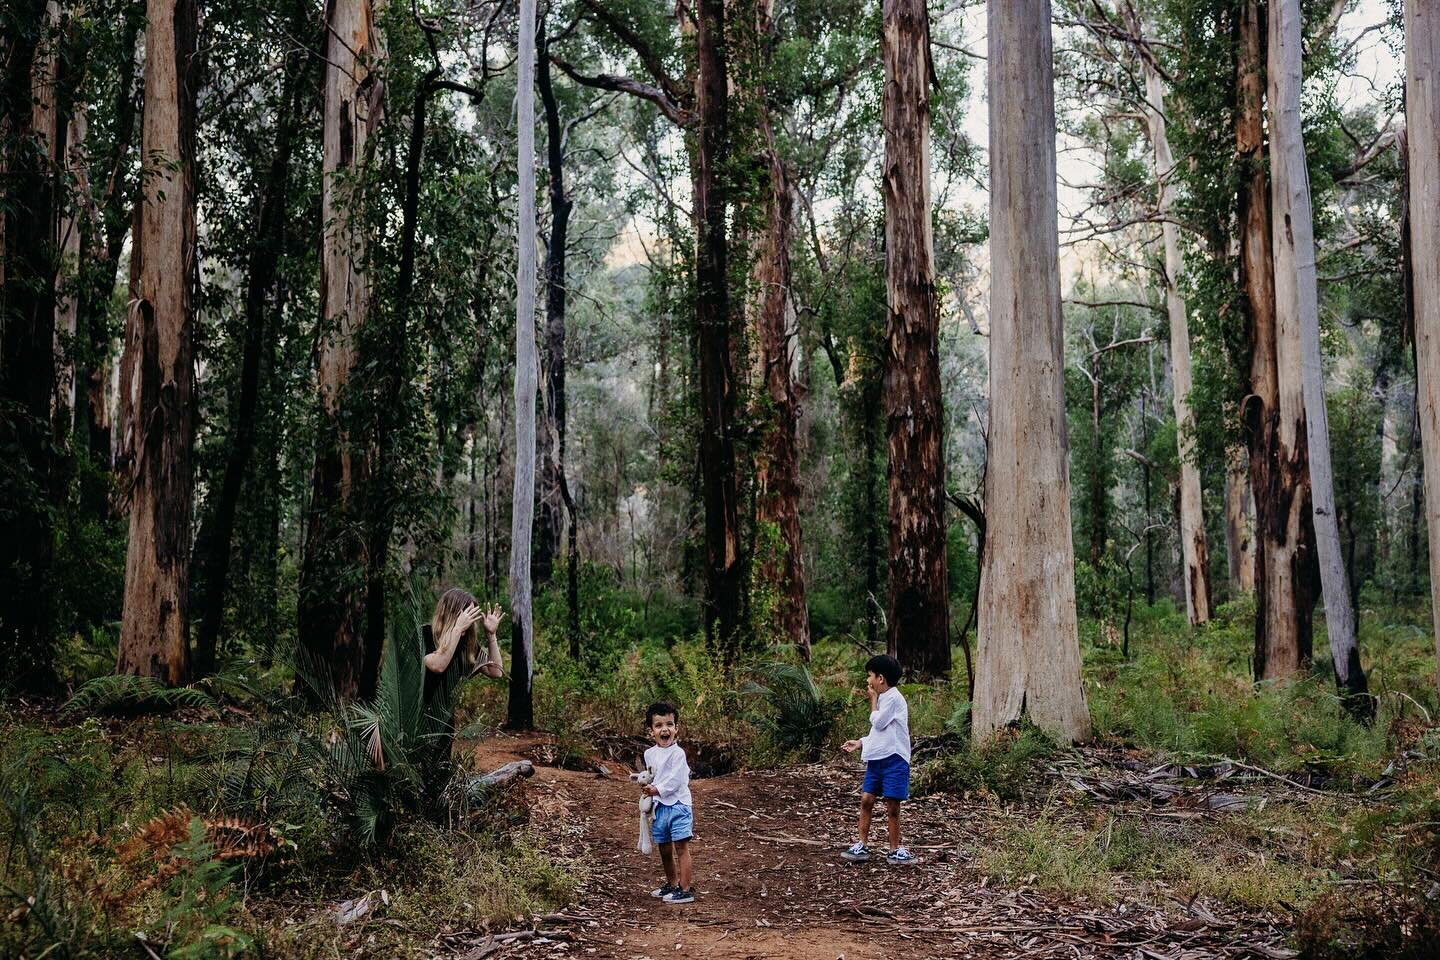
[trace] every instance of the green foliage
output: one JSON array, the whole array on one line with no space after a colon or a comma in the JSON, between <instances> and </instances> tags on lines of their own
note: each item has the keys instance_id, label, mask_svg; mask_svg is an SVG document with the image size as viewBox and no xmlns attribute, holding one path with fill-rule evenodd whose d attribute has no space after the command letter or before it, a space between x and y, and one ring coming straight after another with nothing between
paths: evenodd
<instances>
[{"instance_id":1,"label":"green foliage","mask_svg":"<svg viewBox=\"0 0 1440 960\"><path fill-rule=\"evenodd\" d=\"M757 715L757 725L768 734L781 750L811 760L817 760L846 705L844 698L835 693L822 690L805 666L789 663L771 663L755 669L755 679L743 689L745 693L755 695L767 709Z\"/></svg>"},{"instance_id":2,"label":"green foliage","mask_svg":"<svg viewBox=\"0 0 1440 960\"><path fill-rule=\"evenodd\" d=\"M133 711L187 707L215 709L219 706L212 696L194 687L169 687L155 678L129 675L107 675L94 678L81 686L64 706L65 713L76 715L87 713L95 714L125 710Z\"/></svg>"},{"instance_id":3,"label":"green foliage","mask_svg":"<svg viewBox=\"0 0 1440 960\"><path fill-rule=\"evenodd\" d=\"M238 869L216 858L216 851L207 838L204 824L197 816L190 821L188 838L173 847L171 853L184 867L171 879L165 891L165 907L160 920L169 960L227 960L255 953L257 945L252 937L225 922L239 903L232 883Z\"/></svg>"},{"instance_id":4,"label":"green foliage","mask_svg":"<svg viewBox=\"0 0 1440 960\"><path fill-rule=\"evenodd\" d=\"M917 795L941 792L992 796L1005 801L1019 800L1034 787L1038 768L1059 753L1059 746L1041 731L1027 724L1018 730L1004 731L980 746L971 746L959 752L945 755L921 767L915 788ZM968 726L968 709L963 723Z\"/></svg>"}]
</instances>

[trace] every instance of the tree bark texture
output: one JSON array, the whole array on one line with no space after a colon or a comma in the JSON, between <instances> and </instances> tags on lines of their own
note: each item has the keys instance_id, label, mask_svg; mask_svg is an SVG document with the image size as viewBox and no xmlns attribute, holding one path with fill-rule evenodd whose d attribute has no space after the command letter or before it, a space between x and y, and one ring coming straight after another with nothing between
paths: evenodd
<instances>
[{"instance_id":1,"label":"tree bark texture","mask_svg":"<svg viewBox=\"0 0 1440 960\"><path fill-rule=\"evenodd\" d=\"M810 637L800 516L799 439L800 387L795 378L795 356L791 346L797 334L791 286L790 242L793 225L793 203L791 180L777 143L763 83L758 92L761 158L767 177L764 187L765 229L759 240L753 276L757 292L756 319L760 371L759 384L765 422L756 463L756 517L759 524L772 526L778 535L777 552L764 558L759 578L776 590L773 626L777 635L795 647L804 661L810 658ZM773 0L756 0L757 36L764 49L764 72L768 72Z\"/></svg>"},{"instance_id":2,"label":"tree bark texture","mask_svg":"<svg viewBox=\"0 0 1440 960\"><path fill-rule=\"evenodd\" d=\"M1302 18L1300 0L1273 0L1269 5L1268 83L1271 155L1275 284L1282 376L1300 375L1302 407L1308 451L1313 533L1325 607L1327 634L1339 688L1349 695L1365 693L1367 685L1359 656L1354 616L1336 512L1321 350L1313 220L1305 147L1302 134Z\"/></svg>"},{"instance_id":3,"label":"tree bark texture","mask_svg":"<svg viewBox=\"0 0 1440 960\"><path fill-rule=\"evenodd\" d=\"M1265 34L1258 0L1243 0L1237 24L1237 73L1236 146L1241 177L1237 201L1241 236L1240 283L1246 307L1251 356L1249 394L1243 407L1256 519L1256 627L1253 673L1259 681L1295 675L1311 658L1311 614L1314 602L1314 554L1308 478L1308 455L1298 349L1289 348L1278 329L1263 107Z\"/></svg>"},{"instance_id":4,"label":"tree bark texture","mask_svg":"<svg viewBox=\"0 0 1440 960\"><path fill-rule=\"evenodd\" d=\"M46 26L46 0L21 0L11 14L21 28L4 37L0 67L4 69L0 100L0 144L12 147L0 160L8 199L0 214L0 400L7 412L0 419L0 444L16 462L10 465L27 482L20 502L14 504L0 543L0 649L10 666L2 686L48 687L54 681L50 652L50 568L53 554L51 521L45 500L52 471L49 415L54 386L54 255L47 226L53 221L52 181L32 140L32 71Z\"/></svg>"},{"instance_id":5,"label":"tree bark texture","mask_svg":"<svg viewBox=\"0 0 1440 960\"><path fill-rule=\"evenodd\" d=\"M944 420L938 352L939 320L935 291L930 185L929 96L933 76L926 0L884 0L882 46L884 65L883 119L885 146L882 189L884 197L887 306L884 393L888 456L889 579L887 649L908 672L927 677L948 675L951 665L945 525L943 424Z\"/></svg>"},{"instance_id":6,"label":"tree bark texture","mask_svg":"<svg viewBox=\"0 0 1440 960\"><path fill-rule=\"evenodd\" d=\"M566 421L566 269L569 217L574 204L566 193L564 178L564 134L551 78L547 39L540 36L537 79L545 116L551 228L547 253L546 312L543 371L545 400L542 425L538 432L539 464L538 518L533 571L536 583L546 584L551 579L554 564L561 551L561 539L565 529L565 506L562 488L565 459Z\"/></svg>"},{"instance_id":7,"label":"tree bark texture","mask_svg":"<svg viewBox=\"0 0 1440 960\"><path fill-rule=\"evenodd\" d=\"M519 247L516 271L516 359L514 387L516 451L512 505L510 579L512 627L512 666L506 726L515 729L531 729L534 725L532 692L534 661L534 631L531 590L531 544L536 495L535 459L536 447L536 403L538 372L535 327L537 268L536 175L534 149L535 36L536 0L520 0L518 65L516 107L518 137L517 226Z\"/></svg>"},{"instance_id":8,"label":"tree bark texture","mask_svg":"<svg viewBox=\"0 0 1440 960\"><path fill-rule=\"evenodd\" d=\"M321 411L301 576L298 614L301 644L316 670L325 674L341 697L367 696L374 688L379 651L367 650L363 609L365 544L356 495L365 475L364 438L355 435L344 402L345 388L358 360L356 337L365 320L368 306L367 241L364 184L369 140L383 116L383 86L372 66L384 54L371 0L330 0L327 11L322 177L322 238L320 292L322 334L318 349L318 386Z\"/></svg>"},{"instance_id":9,"label":"tree bark texture","mask_svg":"<svg viewBox=\"0 0 1440 960\"><path fill-rule=\"evenodd\" d=\"M1440 686L1440 261L1434 253L1440 249L1440 10L1427 0L1405 0L1406 58L1406 106L1411 178L1410 207L1411 246L1415 250L1429 253L1413 259L1416 367L1418 375L1416 407L1420 423L1425 484L1425 513L1428 526L1431 591L1437 654L1436 686Z\"/></svg>"},{"instance_id":10,"label":"tree bark texture","mask_svg":"<svg viewBox=\"0 0 1440 960\"><path fill-rule=\"evenodd\" d=\"M141 149L143 190L134 225L130 291L121 374L122 430L120 449L128 487L129 537L117 672L153 677L171 684L185 683L190 673L188 596L193 486L194 380L194 322L192 296L197 279L195 196L195 99L198 86L195 67L199 7L196 0L148 0Z\"/></svg>"},{"instance_id":11,"label":"tree bark texture","mask_svg":"<svg viewBox=\"0 0 1440 960\"><path fill-rule=\"evenodd\" d=\"M1202 486L1194 439L1194 421L1189 407L1193 380L1186 304L1177 287L1183 266L1179 243L1179 226L1169 217L1174 206L1174 161L1167 133L1163 83L1152 61L1141 57L1147 96L1147 119L1159 189L1158 213L1161 219L1165 256L1165 282L1178 454L1180 465L1179 496L1180 536L1184 568L1182 572L1188 619L1193 626L1210 620L1209 558L1202 506Z\"/></svg>"},{"instance_id":12,"label":"tree bark texture","mask_svg":"<svg viewBox=\"0 0 1440 960\"><path fill-rule=\"evenodd\" d=\"M1090 725L1080 671L1064 403L1063 319L1060 298L1052 48L1049 0L990 0L988 8L992 276L989 429L985 492L986 541L982 568L973 728L977 742L1028 714L1038 726L1065 742L1088 738Z\"/></svg>"},{"instance_id":13,"label":"tree bark texture","mask_svg":"<svg viewBox=\"0 0 1440 960\"><path fill-rule=\"evenodd\" d=\"M725 41L725 10L723 0L695 0L696 36L695 114L698 125L692 170L694 215L696 230L696 342L701 420L700 469L704 512L706 584L704 614L706 638L729 662L737 655L743 616L744 572L740 548L738 490L735 447L736 389L732 347L732 322L728 280L727 187L724 169L728 159L729 83Z\"/></svg>"},{"instance_id":14,"label":"tree bark texture","mask_svg":"<svg viewBox=\"0 0 1440 960\"><path fill-rule=\"evenodd\" d=\"M1249 483L1247 455L1243 448L1236 447L1227 452L1227 468L1225 486L1225 526L1229 583L1232 594L1253 592L1255 587L1254 534L1252 498Z\"/></svg>"}]
</instances>

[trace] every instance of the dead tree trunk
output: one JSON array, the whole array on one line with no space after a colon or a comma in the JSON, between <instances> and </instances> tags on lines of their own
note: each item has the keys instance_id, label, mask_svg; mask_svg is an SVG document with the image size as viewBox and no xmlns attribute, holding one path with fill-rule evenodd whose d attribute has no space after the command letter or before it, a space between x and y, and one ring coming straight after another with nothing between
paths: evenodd
<instances>
[{"instance_id":1,"label":"dead tree trunk","mask_svg":"<svg viewBox=\"0 0 1440 960\"><path fill-rule=\"evenodd\" d=\"M1265 39L1258 0L1243 0L1237 25L1237 73L1236 146L1241 177L1237 200L1241 239L1240 283L1245 303L1251 359L1248 396L1243 410L1256 515L1256 627L1254 673L1258 681L1297 674L1310 659L1314 558L1308 477L1308 453L1297 350L1281 354L1277 315L1263 111Z\"/></svg>"},{"instance_id":2,"label":"dead tree trunk","mask_svg":"<svg viewBox=\"0 0 1440 960\"><path fill-rule=\"evenodd\" d=\"M982 568L973 730L980 741L1027 713L1039 726L1066 742L1086 739L1090 726L1080 671L1065 425L1063 335L1058 256L1053 62L1049 0L990 0L988 7L992 279L991 310L990 413L985 492L986 542Z\"/></svg>"},{"instance_id":3,"label":"dead tree trunk","mask_svg":"<svg viewBox=\"0 0 1440 960\"><path fill-rule=\"evenodd\" d=\"M1158 213L1161 219L1165 254L1166 300L1170 337L1170 354L1173 377L1173 403L1176 420L1178 455L1180 463L1179 514L1187 613L1192 626L1210 620L1209 558L1202 507L1202 486L1194 439L1194 422L1189 408L1193 380L1186 304L1177 287L1183 264L1179 247L1179 226L1169 217L1174 204L1174 162L1168 138L1164 107L1163 82L1150 58L1141 57L1147 96L1147 119L1159 189Z\"/></svg>"},{"instance_id":4,"label":"dead tree trunk","mask_svg":"<svg viewBox=\"0 0 1440 960\"><path fill-rule=\"evenodd\" d=\"M53 350L54 311L53 256L46 228L53 216L51 181L32 140L32 71L46 23L46 0L21 0L9 15L18 29L6 32L0 51L3 86L0 90L0 170L4 176L6 196L25 200L0 207L0 377L0 400L6 411L0 418L0 442L13 462L7 466L35 485L35 492L10 505L4 535L0 537L0 650L10 667L0 685L44 688L54 685L49 625L50 569L53 554L50 512L44 498L52 471L49 417L54 375Z\"/></svg>"},{"instance_id":5,"label":"dead tree trunk","mask_svg":"<svg viewBox=\"0 0 1440 960\"><path fill-rule=\"evenodd\" d=\"M1284 227L1273 232L1277 323L1283 377L1299 375L1309 463L1313 534L1325 605L1327 633L1339 689L1348 696L1365 694L1368 685L1360 662L1354 617L1336 513L1321 350L1313 220L1305 147L1302 134L1301 91L1302 20L1299 0L1272 0L1269 6L1269 64L1268 81L1274 220Z\"/></svg>"},{"instance_id":6,"label":"dead tree trunk","mask_svg":"<svg viewBox=\"0 0 1440 960\"><path fill-rule=\"evenodd\" d=\"M129 537L117 672L158 678L172 684L184 683L190 675L188 589L191 531L194 389L192 292L197 278L194 186L197 7L195 0L148 0L142 133L143 195L136 213L121 388L124 409L121 449L128 482Z\"/></svg>"},{"instance_id":7,"label":"dead tree trunk","mask_svg":"<svg viewBox=\"0 0 1440 960\"><path fill-rule=\"evenodd\" d=\"M365 478L364 438L356 435L344 401L345 389L358 360L356 338L365 321L369 289L365 266L367 242L364 183L370 137L383 117L383 86L372 69L382 50L370 0L332 0L327 9L322 177L322 237L320 295L322 337L319 345L318 376L321 413L300 582L298 617L301 645L317 669L327 673L336 693L345 698L368 696L376 683L371 663L378 665L378 652L366 651L363 605L364 576L357 572L364 562L365 545L357 495Z\"/></svg>"},{"instance_id":8,"label":"dead tree trunk","mask_svg":"<svg viewBox=\"0 0 1440 960\"><path fill-rule=\"evenodd\" d=\"M1405 0L1407 68L1406 77L1406 108L1412 190L1410 216L1412 249L1430 253L1413 259L1416 367L1418 375L1417 406L1421 429L1429 542L1431 590L1437 654L1437 685L1440 685L1440 381L1440 263L1434 255L1440 244L1440 127L1440 10L1424 0Z\"/></svg>"},{"instance_id":9,"label":"dead tree trunk","mask_svg":"<svg viewBox=\"0 0 1440 960\"><path fill-rule=\"evenodd\" d=\"M535 318L537 275L537 230L535 200L534 112L536 0L520 0L516 110L518 135L517 226L519 247L516 271L516 360L514 388L516 448L511 527L510 583L512 627L512 663L506 726L512 729L532 729L534 724L532 690L534 662L534 630L531 597L531 542L536 493L535 477L537 368Z\"/></svg>"},{"instance_id":10,"label":"dead tree trunk","mask_svg":"<svg viewBox=\"0 0 1440 960\"><path fill-rule=\"evenodd\" d=\"M884 392L888 455L889 586L887 648L909 672L926 677L947 676L951 665L945 525L943 419L938 350L939 320L935 294L930 188L929 95L933 76L926 0L886 0L883 6L882 48L885 76L883 103L885 139L883 177L887 302Z\"/></svg>"},{"instance_id":11,"label":"dead tree trunk","mask_svg":"<svg viewBox=\"0 0 1440 960\"><path fill-rule=\"evenodd\" d=\"M776 586L777 596L774 624L777 634L795 646L804 661L811 655L799 506L800 494L798 436L801 391L796 381L792 340L796 331L789 250L793 220L791 181L774 135L764 83L756 93L760 121L761 161L768 175L764 189L765 229L759 241L753 276L757 290L756 321L760 369L759 386L766 403L764 432L756 464L756 519L759 524L772 525L778 533L778 553L764 558L760 579ZM762 69L768 69L772 39L771 0L758 0L756 7L756 33L763 48Z\"/></svg>"}]
</instances>

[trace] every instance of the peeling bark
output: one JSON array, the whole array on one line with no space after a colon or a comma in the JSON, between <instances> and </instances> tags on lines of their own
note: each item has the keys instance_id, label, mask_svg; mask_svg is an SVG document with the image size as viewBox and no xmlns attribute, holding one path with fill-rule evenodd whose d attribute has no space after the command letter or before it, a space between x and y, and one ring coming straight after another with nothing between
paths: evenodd
<instances>
[{"instance_id":1,"label":"peeling bark","mask_svg":"<svg viewBox=\"0 0 1440 960\"><path fill-rule=\"evenodd\" d=\"M136 210L130 291L121 374L121 399L125 409L119 455L128 481L129 537L117 672L153 677L171 684L185 683L190 674L188 592L193 487L194 377L194 323L192 295L197 279L195 201L194 190L197 4L194 0L148 0L141 154L144 163L142 200Z\"/></svg>"},{"instance_id":2,"label":"peeling bark","mask_svg":"<svg viewBox=\"0 0 1440 960\"><path fill-rule=\"evenodd\" d=\"M1278 332L1263 106L1265 36L1258 0L1243 0L1237 27L1237 73L1236 148L1242 177L1237 198L1241 240L1240 286L1244 297L1251 355L1249 392L1243 407L1256 516L1256 630L1253 668L1257 681L1296 675L1310 661L1314 594L1314 555L1308 477L1308 454L1298 352Z\"/></svg>"},{"instance_id":3,"label":"peeling bark","mask_svg":"<svg viewBox=\"0 0 1440 960\"><path fill-rule=\"evenodd\" d=\"M800 387L794 376L795 307L791 292L790 242L793 223L792 183L776 142L763 83L755 95L760 107L761 162L768 176L764 188L765 229L760 239L752 276L757 291L756 320L760 374L757 387L767 403L762 413L766 422L756 461L756 518L759 523L773 525L779 534L779 556L765 557L759 577L777 588L774 631L795 646L804 661L810 658L810 638L799 505L800 495L798 432L800 413ZM756 0L757 32L768 68L772 0Z\"/></svg>"},{"instance_id":4,"label":"peeling bark","mask_svg":"<svg viewBox=\"0 0 1440 960\"><path fill-rule=\"evenodd\" d=\"M1063 334L1058 256L1053 59L1049 0L990 0L988 8L992 283L991 306L990 415L985 492L986 537L982 568L973 727L977 742L1028 714L1036 724L1064 742L1087 739L1090 725L1080 670L1065 424Z\"/></svg>"},{"instance_id":5,"label":"peeling bark","mask_svg":"<svg viewBox=\"0 0 1440 960\"><path fill-rule=\"evenodd\" d=\"M943 411L938 353L939 319L936 300L930 189L929 94L933 76L926 0L886 0L883 6L883 28L885 157L883 171L887 304L884 396L888 457L889 581L887 649L908 672L924 677L948 675L951 665L945 525Z\"/></svg>"},{"instance_id":6,"label":"peeling bark","mask_svg":"<svg viewBox=\"0 0 1440 960\"><path fill-rule=\"evenodd\" d=\"M1269 9L1269 101L1272 148L1272 193L1277 227L1273 234L1276 277L1277 333L1282 341L1280 356L1287 358L1281 374L1287 378L1298 374L1301 384L1301 408L1308 451L1313 535L1325 606L1327 634L1339 689L1349 697L1367 692L1367 682L1359 658L1354 615L1336 515L1319 328L1318 289L1310 189L1302 131L1301 94L1302 19L1299 0L1272 0Z\"/></svg>"}]
</instances>

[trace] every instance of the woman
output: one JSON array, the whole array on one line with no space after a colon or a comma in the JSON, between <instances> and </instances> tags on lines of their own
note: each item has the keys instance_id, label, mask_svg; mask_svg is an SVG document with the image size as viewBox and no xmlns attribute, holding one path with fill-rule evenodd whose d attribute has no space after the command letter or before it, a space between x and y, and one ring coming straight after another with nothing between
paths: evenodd
<instances>
[{"instance_id":1,"label":"woman","mask_svg":"<svg viewBox=\"0 0 1440 960\"><path fill-rule=\"evenodd\" d=\"M504 614L498 604L484 612L470 592L454 587L439 597L430 624L423 629L427 651L423 658L425 668L423 698L432 762L426 765L435 775L426 788L433 801L449 778L449 764L455 729L455 695L461 680L479 673L497 679L504 673L496 632ZM476 623L484 626L488 640L487 658L479 663Z\"/></svg>"},{"instance_id":2,"label":"woman","mask_svg":"<svg viewBox=\"0 0 1440 960\"><path fill-rule=\"evenodd\" d=\"M449 672L452 662L459 654L459 665L464 676L470 676L479 671L492 678L502 677L503 667L496 632L504 614L498 604L483 612L472 594L460 588L451 588L444 593L437 602L427 634L427 645L431 647L423 658L427 673L427 686ZM475 626L480 621L486 630L488 641L487 660L477 664L478 647Z\"/></svg>"}]
</instances>

